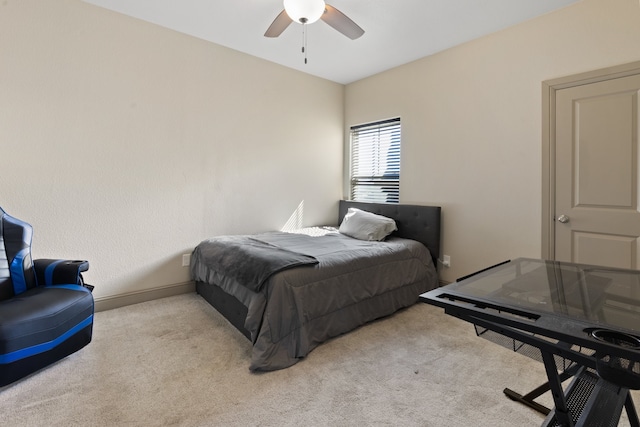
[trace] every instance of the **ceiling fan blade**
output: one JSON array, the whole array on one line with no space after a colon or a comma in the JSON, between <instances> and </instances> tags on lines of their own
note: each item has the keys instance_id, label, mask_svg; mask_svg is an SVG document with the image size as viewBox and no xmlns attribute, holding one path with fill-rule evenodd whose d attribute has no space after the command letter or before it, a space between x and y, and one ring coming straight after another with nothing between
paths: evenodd
<instances>
[{"instance_id":1,"label":"ceiling fan blade","mask_svg":"<svg viewBox=\"0 0 640 427\"><path fill-rule=\"evenodd\" d=\"M263 36L267 37L277 37L293 22L288 15L284 9L274 20L271 24Z\"/></svg>"},{"instance_id":2,"label":"ceiling fan blade","mask_svg":"<svg viewBox=\"0 0 640 427\"><path fill-rule=\"evenodd\" d=\"M339 32L353 40L357 39L364 34L364 30L348 17L337 9L327 4L326 3L325 11L321 18L321 19Z\"/></svg>"}]
</instances>

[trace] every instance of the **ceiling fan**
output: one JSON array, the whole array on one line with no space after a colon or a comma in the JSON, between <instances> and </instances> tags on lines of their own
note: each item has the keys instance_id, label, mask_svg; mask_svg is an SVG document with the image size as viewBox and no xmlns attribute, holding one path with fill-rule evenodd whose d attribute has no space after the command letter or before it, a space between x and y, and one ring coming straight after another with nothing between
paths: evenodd
<instances>
[{"instance_id":1,"label":"ceiling fan","mask_svg":"<svg viewBox=\"0 0 640 427\"><path fill-rule=\"evenodd\" d=\"M265 37L277 37L294 21L304 25L313 23L320 19L344 35L353 40L357 39L364 34L364 30L348 17L334 7L327 4L322 0L284 0L284 10L277 16L264 34Z\"/></svg>"}]
</instances>

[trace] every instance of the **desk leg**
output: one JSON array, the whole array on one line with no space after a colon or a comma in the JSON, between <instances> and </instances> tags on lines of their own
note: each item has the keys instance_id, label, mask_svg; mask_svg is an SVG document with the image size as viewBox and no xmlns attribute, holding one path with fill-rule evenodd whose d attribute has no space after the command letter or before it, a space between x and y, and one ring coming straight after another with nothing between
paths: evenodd
<instances>
[{"instance_id":1,"label":"desk leg","mask_svg":"<svg viewBox=\"0 0 640 427\"><path fill-rule=\"evenodd\" d=\"M537 411L545 415L549 415L550 409L543 405L535 401L534 399L540 396L549 390L548 383L545 383L528 393L524 395L522 395L508 388L504 388L503 392L507 397L514 401L516 401Z\"/></svg>"},{"instance_id":2,"label":"desk leg","mask_svg":"<svg viewBox=\"0 0 640 427\"><path fill-rule=\"evenodd\" d=\"M627 395L625 403L625 407L629 422L631 427L640 427L640 423L630 391Z\"/></svg>"},{"instance_id":3,"label":"desk leg","mask_svg":"<svg viewBox=\"0 0 640 427\"><path fill-rule=\"evenodd\" d=\"M512 400L519 402L545 415L549 415L550 409L543 405L536 402L534 400L550 390L550 385L548 381L532 390L524 395L522 395L508 388L503 389L503 393ZM574 364L558 375L561 383L575 375L579 367L580 366Z\"/></svg>"},{"instance_id":4,"label":"desk leg","mask_svg":"<svg viewBox=\"0 0 640 427\"><path fill-rule=\"evenodd\" d=\"M569 412L560 377L558 373L553 354L541 350L541 353L549 382L550 390L552 394L555 406L555 417L559 424L563 426L570 427L574 426L571 416Z\"/></svg>"}]
</instances>

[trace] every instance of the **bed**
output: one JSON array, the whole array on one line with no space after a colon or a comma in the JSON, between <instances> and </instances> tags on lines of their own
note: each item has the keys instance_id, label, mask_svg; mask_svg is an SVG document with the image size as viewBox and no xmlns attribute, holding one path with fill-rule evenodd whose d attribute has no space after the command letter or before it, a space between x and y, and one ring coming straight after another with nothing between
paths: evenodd
<instances>
[{"instance_id":1,"label":"bed","mask_svg":"<svg viewBox=\"0 0 640 427\"><path fill-rule=\"evenodd\" d=\"M315 227L302 230L298 233L273 232L247 236L221 236L202 241L192 253L191 273L198 293L252 342L252 354L249 369L253 371L268 371L286 368L296 363L324 341L352 330L370 321L387 316L416 302L420 294L438 286L437 259L440 253L440 207L411 205L365 203L340 200L338 223L342 227ZM397 229L381 241L350 237L344 225L355 224L354 214L379 216L394 219Z\"/></svg>"}]
</instances>

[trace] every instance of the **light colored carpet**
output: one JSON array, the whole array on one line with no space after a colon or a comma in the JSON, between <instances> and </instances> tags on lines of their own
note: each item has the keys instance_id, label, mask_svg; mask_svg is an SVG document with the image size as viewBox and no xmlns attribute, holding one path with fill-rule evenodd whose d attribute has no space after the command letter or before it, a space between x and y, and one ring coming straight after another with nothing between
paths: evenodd
<instances>
[{"instance_id":1,"label":"light colored carpet","mask_svg":"<svg viewBox=\"0 0 640 427\"><path fill-rule=\"evenodd\" d=\"M0 426L325 426L540 426L543 415L506 398L501 391L506 387L525 392L545 381L543 365L475 336L471 325L444 314L442 309L424 304L417 304L390 317L374 322L319 346L305 360L285 370L259 374L248 372L250 343L197 294L186 294L95 314L94 341L79 352L36 374L0 390ZM542 403L550 403L546 395Z\"/></svg>"}]
</instances>

